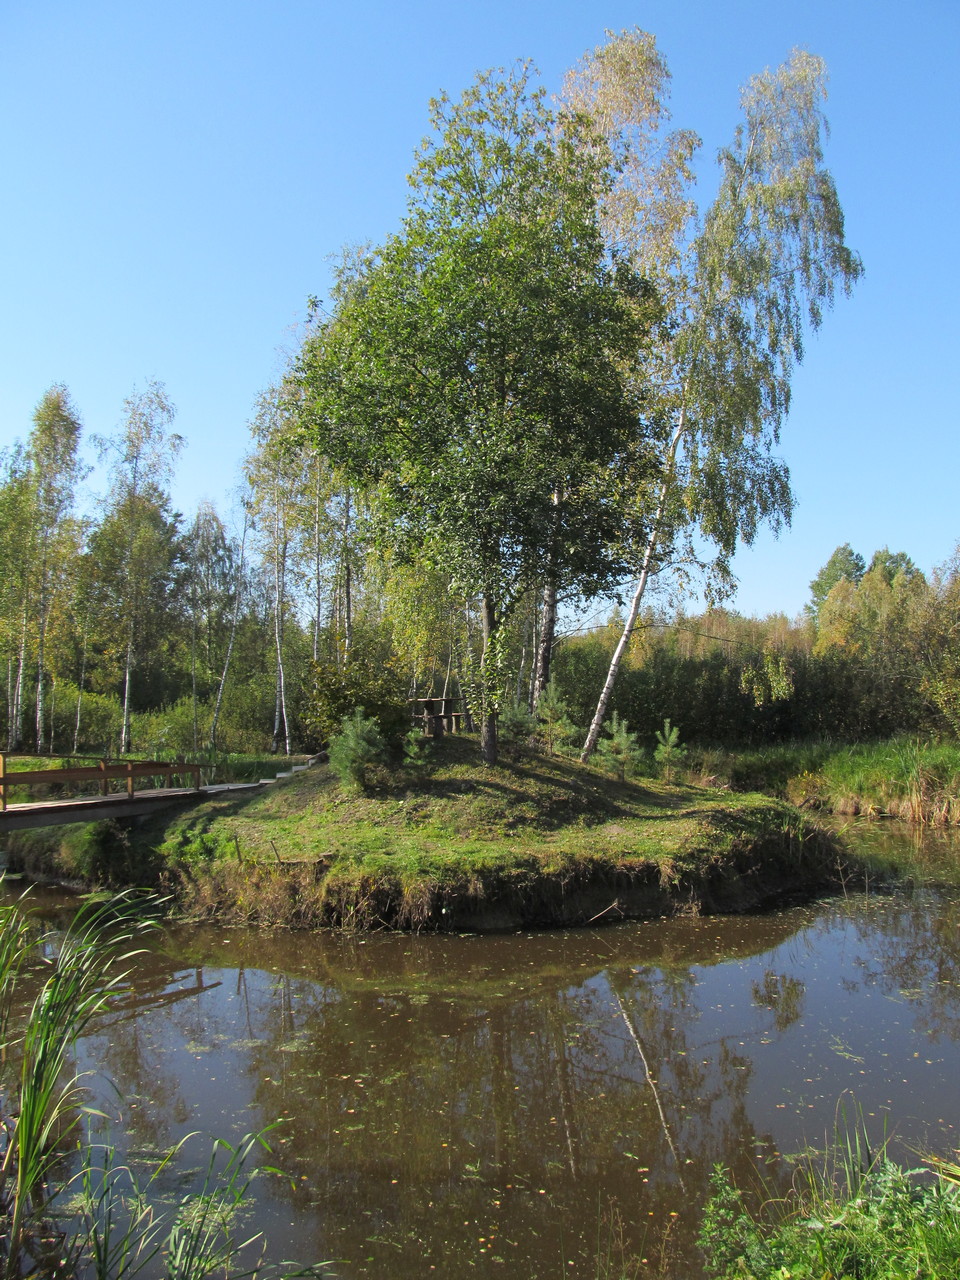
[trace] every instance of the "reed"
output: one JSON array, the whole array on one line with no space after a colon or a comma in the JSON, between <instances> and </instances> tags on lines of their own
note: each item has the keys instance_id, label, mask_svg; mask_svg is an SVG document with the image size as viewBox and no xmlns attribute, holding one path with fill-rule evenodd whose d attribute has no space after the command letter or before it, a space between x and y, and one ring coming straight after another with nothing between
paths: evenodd
<instances>
[{"instance_id":1,"label":"reed","mask_svg":"<svg viewBox=\"0 0 960 1280\"><path fill-rule=\"evenodd\" d=\"M132 899L127 895L108 904L92 902L80 908L53 959L45 962L50 971L37 995L16 1045L10 1041L8 1020L2 1045L4 1056L15 1046L19 1057L19 1074L2 1116L6 1143L0 1170L0 1202L9 1221L6 1237L5 1277L11 1280L20 1273L28 1221L40 1218L53 1194L51 1176L66 1140L78 1124L82 1113L82 1085L80 1076L68 1068L71 1045L122 984L126 973L119 967L130 953L123 954L123 947L152 922L140 916L131 918ZM0 954L12 957L5 971L5 988L0 1004L9 1007L13 986L22 971L26 953L25 921L15 909L4 913Z\"/></svg>"},{"instance_id":2,"label":"reed","mask_svg":"<svg viewBox=\"0 0 960 1280\"><path fill-rule=\"evenodd\" d=\"M0 1013L3 1017L0 1045L0 1122L0 1266L5 1280L50 1273L81 1274L90 1280L132 1280L148 1268L151 1275L160 1267L167 1280L202 1280L211 1275L258 1277L266 1271L261 1246L249 1263L242 1261L261 1236L242 1233L240 1208L255 1173L248 1168L257 1149L269 1151L264 1132L248 1134L236 1146L215 1140L200 1189L165 1212L155 1185L162 1172L177 1157L190 1135L153 1168L143 1186L130 1168L117 1163L114 1147L80 1142L80 1168L73 1178L64 1178L64 1152L85 1114L82 1077L72 1068L71 1050L78 1036L124 986L136 938L153 927L161 902L123 894L104 902L90 901L79 910L52 958L38 957L38 936L24 910L24 900L0 906ZM41 987L31 1006L18 1019L15 992L30 980ZM289 1275L320 1274L327 1263L312 1268L284 1270Z\"/></svg>"}]
</instances>

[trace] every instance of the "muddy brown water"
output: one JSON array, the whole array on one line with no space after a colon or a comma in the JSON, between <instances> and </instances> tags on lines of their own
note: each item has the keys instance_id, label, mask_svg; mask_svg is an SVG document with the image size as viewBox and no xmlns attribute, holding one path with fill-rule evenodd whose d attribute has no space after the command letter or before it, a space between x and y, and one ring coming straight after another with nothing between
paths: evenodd
<instances>
[{"instance_id":1,"label":"muddy brown water","mask_svg":"<svg viewBox=\"0 0 960 1280\"><path fill-rule=\"evenodd\" d=\"M889 1134L894 1157L916 1165L916 1150L951 1151L960 1145L960 891L942 886L843 897L761 916L666 920L569 931L488 936L302 935L199 928L171 928L136 962L133 989L78 1046L79 1066L90 1071L96 1105L111 1115L110 1136L134 1162L146 1162L188 1133L199 1130L157 1186L170 1196L196 1185L213 1134L230 1139L272 1125L270 1159L286 1175L262 1174L254 1183L244 1226L264 1232L269 1259L331 1260L330 1277L510 1276L620 1276L620 1262L632 1258L640 1276L702 1276L695 1237L712 1167L723 1163L742 1185L782 1190L794 1173L796 1152L825 1146L841 1112L861 1112L875 1141ZM956 845L934 855L955 866Z\"/></svg>"}]
</instances>

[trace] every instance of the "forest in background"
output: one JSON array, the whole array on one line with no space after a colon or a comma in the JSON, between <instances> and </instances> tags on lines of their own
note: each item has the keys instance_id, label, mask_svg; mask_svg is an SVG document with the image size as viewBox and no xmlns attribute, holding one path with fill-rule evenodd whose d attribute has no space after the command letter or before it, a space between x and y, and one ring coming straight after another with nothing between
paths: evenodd
<instances>
[{"instance_id":1,"label":"forest in background","mask_svg":"<svg viewBox=\"0 0 960 1280\"><path fill-rule=\"evenodd\" d=\"M208 503L188 517L172 510L169 489L177 452L170 407L160 386L128 399L123 430L99 446L112 469L110 490L91 516L76 511L82 427L64 387L51 388L39 402L31 432L4 456L0 488L0 546L7 570L2 579L3 740L9 750L70 753L245 751L317 749L337 722L322 719L331 688L355 702L398 701L444 692L463 698L459 672L482 635L478 609L458 602L443 568L394 563L375 539L367 502L310 448L288 449L277 397L264 397L253 425L237 530ZM695 615L646 608L634 632L609 708L649 745L668 716L691 744L755 745L821 737L855 742L905 733L960 733L960 553L927 579L904 552L877 551L869 562L845 544L811 582L811 601L803 617L746 618L720 606ZM551 663L554 692L581 742L622 629L622 609L612 602L606 625L564 633L563 613ZM532 707L542 616L542 594L533 586L512 616L500 657L503 707Z\"/></svg>"}]
</instances>

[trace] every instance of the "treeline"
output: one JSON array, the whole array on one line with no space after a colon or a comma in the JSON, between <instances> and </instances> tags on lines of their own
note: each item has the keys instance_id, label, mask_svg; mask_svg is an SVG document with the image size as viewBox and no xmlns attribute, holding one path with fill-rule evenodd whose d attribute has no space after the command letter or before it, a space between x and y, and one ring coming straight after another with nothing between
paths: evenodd
<instances>
[{"instance_id":1,"label":"treeline","mask_svg":"<svg viewBox=\"0 0 960 1280\"><path fill-rule=\"evenodd\" d=\"M667 619L648 613L635 632L609 706L649 748L666 717L681 728L683 740L700 745L751 746L823 738L852 743L903 734L960 735L960 550L928 580L905 554L878 550L867 569L862 558L844 545L811 583L812 599L803 616L792 620L780 615L754 620L723 609ZM553 676L575 724L586 727L621 629L616 618L610 627L564 640L557 648Z\"/></svg>"},{"instance_id":2,"label":"treeline","mask_svg":"<svg viewBox=\"0 0 960 1280\"><path fill-rule=\"evenodd\" d=\"M378 542L368 494L355 490L311 447L291 444L290 403L285 390L264 394L255 413L234 528L207 502L188 518L172 509L169 493L180 442L172 432L173 410L161 386L152 385L128 398L118 434L95 442L108 467L109 489L90 514L75 506L83 474L81 421L64 387L53 387L40 399L28 437L5 454L0 482L0 546L2 550L3 738L8 750L79 752L307 749L318 748L352 705L395 709L411 697L444 694L472 702L471 678L483 648L482 616L477 602L461 602L450 569L397 556ZM869 563L845 544L811 582L811 602L802 618L749 619L719 607L696 616L640 613L608 708L649 746L668 716L689 743L753 745L824 736L853 741L910 732L960 734L960 551L928 580L905 553L877 552ZM549 636L553 691L582 743L624 624L617 609L606 625L588 632ZM504 628L498 653L501 708L534 707L543 630L542 593L530 588Z\"/></svg>"},{"instance_id":3,"label":"treeline","mask_svg":"<svg viewBox=\"0 0 960 1280\"><path fill-rule=\"evenodd\" d=\"M153 383L126 399L121 427L113 437L92 439L106 468L109 488L83 512L76 503L84 475L80 417L64 386L54 386L40 399L28 436L3 454L0 466L0 550L5 568L0 585L0 635L4 685L2 740L8 749L47 753L290 749L311 740L300 718L316 659L349 652L354 604L363 575L353 567L360 514L351 493L334 488L329 470L312 452L279 448L278 397L264 395L252 424L251 448L240 484L235 528L207 502L188 517L172 508L170 486L182 440L171 430L175 413L162 386Z\"/></svg>"}]
</instances>

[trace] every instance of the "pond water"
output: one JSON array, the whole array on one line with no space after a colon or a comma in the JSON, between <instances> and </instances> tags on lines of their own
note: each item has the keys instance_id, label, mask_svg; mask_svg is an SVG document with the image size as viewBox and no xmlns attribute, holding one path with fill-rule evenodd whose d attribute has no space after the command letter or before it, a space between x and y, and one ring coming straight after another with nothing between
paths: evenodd
<instances>
[{"instance_id":1,"label":"pond water","mask_svg":"<svg viewBox=\"0 0 960 1280\"><path fill-rule=\"evenodd\" d=\"M914 1164L917 1150L947 1151L960 1146L960 892L942 887L850 896L762 916L668 920L562 932L438 937L269 934L207 928L171 929L136 962L135 991L80 1043L80 1066L97 1072L98 1105L113 1115L111 1134L136 1159L158 1152L193 1130L230 1139L274 1123L272 1162L289 1176L257 1178L250 1221L265 1232L271 1259L331 1260L330 1277L502 1276L597 1277L607 1258L633 1257L642 1276L698 1277L695 1235L713 1164L729 1166L740 1185L785 1188L794 1170L791 1156L832 1139L840 1110L861 1111L874 1138L892 1135L894 1157ZM208 1147L197 1139L167 1178L171 1191L189 1184Z\"/></svg>"}]
</instances>

